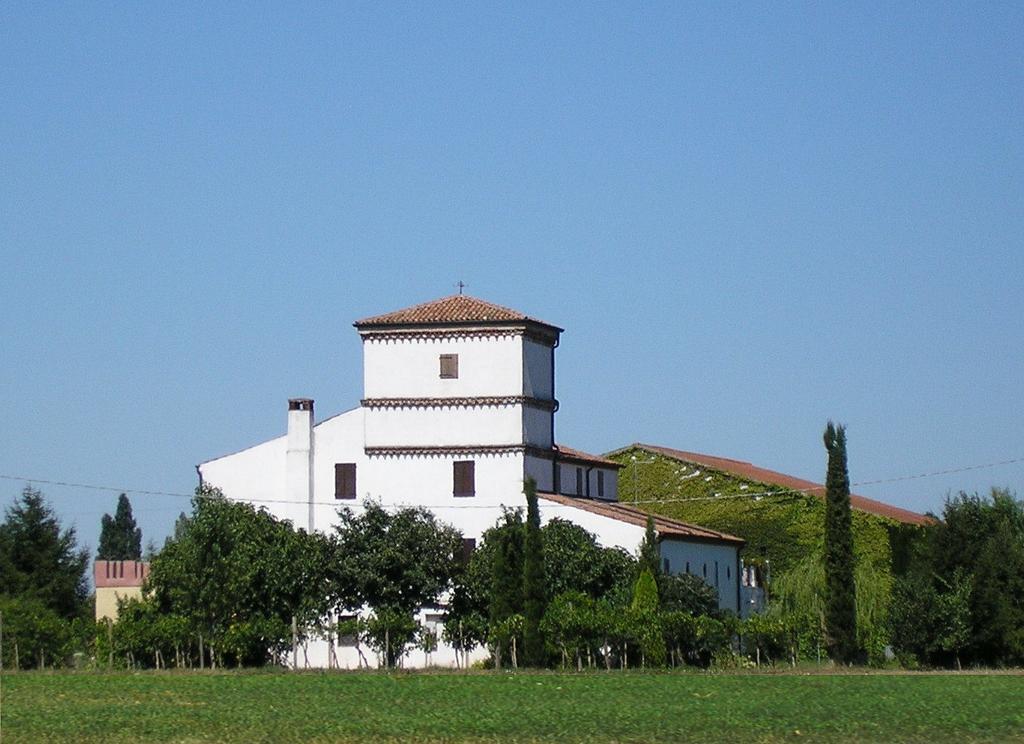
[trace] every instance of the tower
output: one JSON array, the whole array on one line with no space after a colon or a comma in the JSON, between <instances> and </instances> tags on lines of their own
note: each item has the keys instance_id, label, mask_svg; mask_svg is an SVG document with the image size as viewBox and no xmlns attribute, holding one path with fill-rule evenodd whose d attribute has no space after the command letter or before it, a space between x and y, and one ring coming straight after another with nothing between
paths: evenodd
<instances>
[{"instance_id":1,"label":"tower","mask_svg":"<svg viewBox=\"0 0 1024 744\"><path fill-rule=\"evenodd\" d=\"M467 496L476 463L511 456L518 464L518 481L531 474L543 490L553 485L554 415L558 406L554 393L554 354L562 329L513 310L464 295L456 295L355 322L363 342L364 366L365 452L371 458L441 458L465 465L454 465L453 494Z\"/></svg>"}]
</instances>

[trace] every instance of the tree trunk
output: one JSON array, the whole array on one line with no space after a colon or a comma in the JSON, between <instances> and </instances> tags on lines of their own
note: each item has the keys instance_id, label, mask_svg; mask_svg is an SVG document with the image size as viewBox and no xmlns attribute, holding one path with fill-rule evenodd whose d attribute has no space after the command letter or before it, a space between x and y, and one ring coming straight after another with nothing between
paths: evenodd
<instances>
[{"instance_id":1,"label":"tree trunk","mask_svg":"<svg viewBox=\"0 0 1024 744\"><path fill-rule=\"evenodd\" d=\"M298 656L297 621L296 616L293 615L291 620L292 640L292 665L293 671L298 669Z\"/></svg>"},{"instance_id":2,"label":"tree trunk","mask_svg":"<svg viewBox=\"0 0 1024 744\"><path fill-rule=\"evenodd\" d=\"M518 669L517 656L517 645L515 636L513 636L511 640L511 657L512 667L515 671Z\"/></svg>"},{"instance_id":3,"label":"tree trunk","mask_svg":"<svg viewBox=\"0 0 1024 744\"><path fill-rule=\"evenodd\" d=\"M199 655L199 666L201 670L205 669L205 656L204 641L202 633L198 633L199 649L198 647Z\"/></svg>"},{"instance_id":4,"label":"tree trunk","mask_svg":"<svg viewBox=\"0 0 1024 744\"><path fill-rule=\"evenodd\" d=\"M108 666L113 669L114 661L114 653L112 635L112 630L113 624L111 618L106 618L108 645Z\"/></svg>"},{"instance_id":5,"label":"tree trunk","mask_svg":"<svg viewBox=\"0 0 1024 744\"><path fill-rule=\"evenodd\" d=\"M958 671L962 671L961 658L960 660L959 651L955 652L955 657L957 668Z\"/></svg>"}]
</instances>

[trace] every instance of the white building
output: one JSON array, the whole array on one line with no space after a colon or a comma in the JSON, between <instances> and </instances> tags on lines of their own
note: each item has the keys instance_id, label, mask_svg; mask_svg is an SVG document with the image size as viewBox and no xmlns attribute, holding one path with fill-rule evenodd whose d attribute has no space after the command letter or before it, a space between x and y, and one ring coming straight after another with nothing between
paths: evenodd
<instances>
[{"instance_id":1,"label":"white building","mask_svg":"<svg viewBox=\"0 0 1024 744\"><path fill-rule=\"evenodd\" d=\"M461 531L466 541L475 541L500 518L503 506L523 507L523 479L533 477L537 483L542 521L561 516L594 533L602 544L635 551L643 538L647 515L616 500L618 463L555 444L555 353L562 329L511 310L461 294L355 322L364 350L364 397L358 407L315 423L312 399L289 399L286 435L199 465L201 481L221 488L228 498L251 502L304 528L329 531L337 521L337 508L375 499L387 506L422 505ZM717 588L721 608L739 609L740 538L660 517L656 521L664 565L672 572L689 570ZM454 665L454 652L443 645L431 657L432 664ZM355 650L339 647L336 654L342 666L357 666ZM309 648L310 663L327 666L327 646ZM421 613L421 621L438 622L436 613ZM406 663L414 666L424 655L416 653Z\"/></svg>"}]
</instances>

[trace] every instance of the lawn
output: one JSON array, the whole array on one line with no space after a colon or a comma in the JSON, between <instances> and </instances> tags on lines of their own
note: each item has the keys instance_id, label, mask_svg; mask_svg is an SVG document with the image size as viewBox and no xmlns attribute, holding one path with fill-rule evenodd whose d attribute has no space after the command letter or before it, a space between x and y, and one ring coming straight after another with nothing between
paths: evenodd
<instances>
[{"instance_id":1,"label":"lawn","mask_svg":"<svg viewBox=\"0 0 1024 744\"><path fill-rule=\"evenodd\" d=\"M406 674L245 672L237 673L42 673L4 674L2 681L2 742L168 742L547 741L606 742L695 741L913 741L917 742L1024 741L1024 676L995 674L774 674L618 673L575 674L411 673Z\"/></svg>"}]
</instances>

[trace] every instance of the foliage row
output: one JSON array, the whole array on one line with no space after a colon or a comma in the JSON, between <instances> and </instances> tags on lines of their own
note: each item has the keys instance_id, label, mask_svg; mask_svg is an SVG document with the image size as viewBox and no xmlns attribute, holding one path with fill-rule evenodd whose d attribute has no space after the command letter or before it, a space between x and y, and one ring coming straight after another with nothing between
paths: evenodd
<instances>
[{"instance_id":1,"label":"foliage row","mask_svg":"<svg viewBox=\"0 0 1024 744\"><path fill-rule=\"evenodd\" d=\"M154 560L144 599L124 602L117 624L93 624L85 587L86 554L77 549L73 530L63 530L38 491L27 487L0 526L2 658L5 669L86 663L139 667L261 665L303 660L304 643L315 638L354 640L365 665L396 666L416 647L429 659L442 639L415 620L418 609L437 605L446 611L442 637L463 656L483 645L494 664L610 668L739 663L790 663L828 656L826 569L820 555L810 554L771 583L769 612L742 621L718 612L715 591L694 576L661 574L649 534L637 555L599 545L593 535L573 523L554 518L542 526L534 509L508 511L468 557L463 555L461 535L420 508L391 511L371 502L357 513L343 509L334 534L310 534L249 505L228 501L212 488L198 491L190 513ZM961 495L948 501L941 520L924 530L907 558L905 572L895 577L862 555L855 559L856 649L878 661L888 645L906 665L1021 664L1024 657L1024 504L998 489L989 497Z\"/></svg>"}]
</instances>

